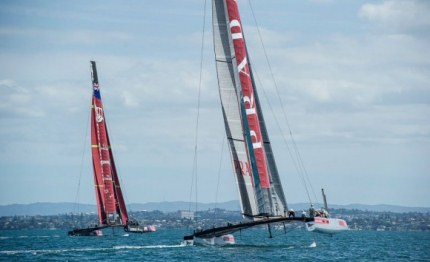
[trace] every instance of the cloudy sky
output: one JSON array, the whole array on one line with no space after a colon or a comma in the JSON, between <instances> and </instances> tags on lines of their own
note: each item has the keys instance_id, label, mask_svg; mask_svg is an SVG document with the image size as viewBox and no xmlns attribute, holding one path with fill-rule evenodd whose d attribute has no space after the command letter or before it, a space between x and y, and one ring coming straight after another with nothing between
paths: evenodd
<instances>
[{"instance_id":1,"label":"cloudy sky","mask_svg":"<svg viewBox=\"0 0 430 262\"><path fill-rule=\"evenodd\" d=\"M68 202L95 203L89 139L89 119L91 96L90 60L96 60L109 131L115 156L127 202L190 200L195 142L204 5L204 0L158 1L79 1L2 0L0 4L0 204L43 202ZM324 187L331 203L391 204L430 207L430 2L423 0L364 1L326 0L292 1L268 0L251 2L257 20L255 24L248 0L238 0L251 60L259 80L259 93L288 203L307 202L305 190L288 152L291 142L287 131L291 129L316 194ZM227 149L218 93L212 41L210 0L206 7L200 111L197 145L197 184L198 200L204 202L224 201L238 199ZM261 35L289 124L285 122L258 31Z\"/></svg>"}]
</instances>

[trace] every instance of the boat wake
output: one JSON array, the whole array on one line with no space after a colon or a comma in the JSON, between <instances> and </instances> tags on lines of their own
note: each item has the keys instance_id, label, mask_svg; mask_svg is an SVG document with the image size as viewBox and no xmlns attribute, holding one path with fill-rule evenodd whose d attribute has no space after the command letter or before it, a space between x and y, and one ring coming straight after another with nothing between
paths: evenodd
<instances>
[{"instance_id":1,"label":"boat wake","mask_svg":"<svg viewBox=\"0 0 430 262\"><path fill-rule=\"evenodd\" d=\"M185 245L180 244L178 245L158 245L136 246L131 246L127 245L121 246L116 246L105 248L102 247L98 248L83 248L61 249L46 249L24 250L6 250L0 251L0 255L7 255L30 254L36 255L45 254L54 254L70 252L83 252L106 251L112 250L135 249L155 249L172 248L176 248L185 247Z\"/></svg>"},{"instance_id":2,"label":"boat wake","mask_svg":"<svg viewBox=\"0 0 430 262\"><path fill-rule=\"evenodd\" d=\"M57 253L74 252L103 251L107 250L111 250L113 248L74 248L70 249L46 249L26 250L8 250L0 251L0 254L8 255L25 254L31 254L35 255L42 254L52 254Z\"/></svg>"},{"instance_id":3,"label":"boat wake","mask_svg":"<svg viewBox=\"0 0 430 262\"><path fill-rule=\"evenodd\" d=\"M274 248L277 249L293 249L300 248L303 246L291 244L236 244L234 245L227 246L225 247L243 248L262 249Z\"/></svg>"},{"instance_id":4,"label":"boat wake","mask_svg":"<svg viewBox=\"0 0 430 262\"><path fill-rule=\"evenodd\" d=\"M0 237L0 239L4 239L17 238L21 239L24 238L57 238L61 236L59 235L29 235L31 236L27 235L19 235L21 236L7 237Z\"/></svg>"},{"instance_id":5,"label":"boat wake","mask_svg":"<svg viewBox=\"0 0 430 262\"><path fill-rule=\"evenodd\" d=\"M131 246L127 245L121 246L115 246L112 248L118 250L125 249L154 249L171 248L177 248L184 247L187 246L181 243L182 244L176 245L156 245L138 246Z\"/></svg>"}]
</instances>

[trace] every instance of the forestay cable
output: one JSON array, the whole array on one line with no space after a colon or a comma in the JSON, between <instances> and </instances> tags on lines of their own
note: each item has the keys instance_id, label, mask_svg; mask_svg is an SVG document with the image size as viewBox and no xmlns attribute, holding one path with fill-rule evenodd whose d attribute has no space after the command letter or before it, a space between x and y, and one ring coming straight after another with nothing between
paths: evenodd
<instances>
[{"instance_id":1,"label":"forestay cable","mask_svg":"<svg viewBox=\"0 0 430 262\"><path fill-rule=\"evenodd\" d=\"M259 38L271 76L273 83L275 87L276 95L280 104L284 119L288 129L291 140L293 145L293 149L296 155L294 159L284 136L284 140L287 145L288 150L293 160L293 162L298 161L294 164L296 169L301 176L302 181L305 181L305 189L308 195L308 198L311 204L312 203L308 191L306 184L310 184L309 185L316 201L318 199L313 188L304 164L300 153L296 144L287 116L284 105L280 96L279 89L273 73L273 71L266 50L264 43L262 39L260 30L256 19L252 5L251 0L249 0L249 4L253 18L254 22L256 26ZM278 123L277 124L280 129L283 135L282 129ZM278 122L277 118L274 113L275 121Z\"/></svg>"},{"instance_id":2,"label":"forestay cable","mask_svg":"<svg viewBox=\"0 0 430 262\"><path fill-rule=\"evenodd\" d=\"M89 113L87 118L85 132L83 145L83 149L81 161L80 170L79 174L78 185L76 193L74 206L73 211L75 212L79 212L80 206L79 208L80 203L79 201L80 187L83 170L83 165L85 154L85 147L88 135L88 129L91 116L91 110L89 110Z\"/></svg>"}]
</instances>

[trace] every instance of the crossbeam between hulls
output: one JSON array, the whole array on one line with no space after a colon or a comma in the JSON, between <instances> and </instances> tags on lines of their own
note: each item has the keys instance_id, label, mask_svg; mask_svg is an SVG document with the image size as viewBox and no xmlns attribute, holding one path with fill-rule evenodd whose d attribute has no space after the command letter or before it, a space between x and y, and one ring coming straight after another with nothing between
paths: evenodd
<instances>
[{"instance_id":1,"label":"crossbeam between hulls","mask_svg":"<svg viewBox=\"0 0 430 262\"><path fill-rule=\"evenodd\" d=\"M184 240L189 240L195 238L193 237L203 238L218 237L227 234L233 233L237 231L245 229L259 225L262 225L283 222L301 222L305 223L309 222L314 221L314 218L290 217L281 217L277 218L269 218L256 221L242 222L238 224L230 224L226 226L219 227L215 227L208 229L194 232L193 235L184 236Z\"/></svg>"}]
</instances>

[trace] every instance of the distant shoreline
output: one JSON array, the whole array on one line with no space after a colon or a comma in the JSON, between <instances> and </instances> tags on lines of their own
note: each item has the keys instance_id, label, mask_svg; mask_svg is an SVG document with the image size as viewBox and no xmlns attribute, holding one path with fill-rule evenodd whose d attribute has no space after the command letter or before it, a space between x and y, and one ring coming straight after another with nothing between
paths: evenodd
<instances>
[{"instance_id":1,"label":"distant shoreline","mask_svg":"<svg viewBox=\"0 0 430 262\"><path fill-rule=\"evenodd\" d=\"M41 202L43 203L20 204L0 205L0 216L29 215L53 215L69 213L88 213L97 212L96 204L79 204L68 202L53 203L49 202ZM366 211L404 213L411 212L430 213L430 207L410 207L394 205L388 205L384 204L376 205L356 204L342 205L330 204L328 208L338 209L357 210ZM162 202L132 203L127 205L128 211L153 211L158 210L164 212L172 212L180 210L187 210L191 207L195 208L195 203L191 203L184 201L164 201ZM239 211L240 209L239 201L235 200L217 203L197 203L198 210L205 210L217 208L233 211ZM287 206L296 210L304 210L309 207L309 203L292 203ZM322 204L315 204L316 206L320 206Z\"/></svg>"},{"instance_id":2,"label":"distant shoreline","mask_svg":"<svg viewBox=\"0 0 430 262\"><path fill-rule=\"evenodd\" d=\"M344 219L348 223L350 230L397 231L430 231L430 212L424 213L412 212L404 213L363 211L355 209L350 210L344 209L331 209L330 213L332 217ZM98 223L98 215L94 212L89 213L70 213L54 215L32 215L10 216L0 216L0 230L53 229L69 230L75 228L84 228ZM183 216L183 212L177 211L172 212L150 211L128 211L129 216L143 225L153 225L160 229L190 229L195 227L195 220ZM228 223L239 223L243 218L240 211L230 211L223 209L208 209L210 210L198 211L194 217L198 217L199 225L203 228L226 225ZM290 228L298 228L303 229L303 223L292 223Z\"/></svg>"}]
</instances>

